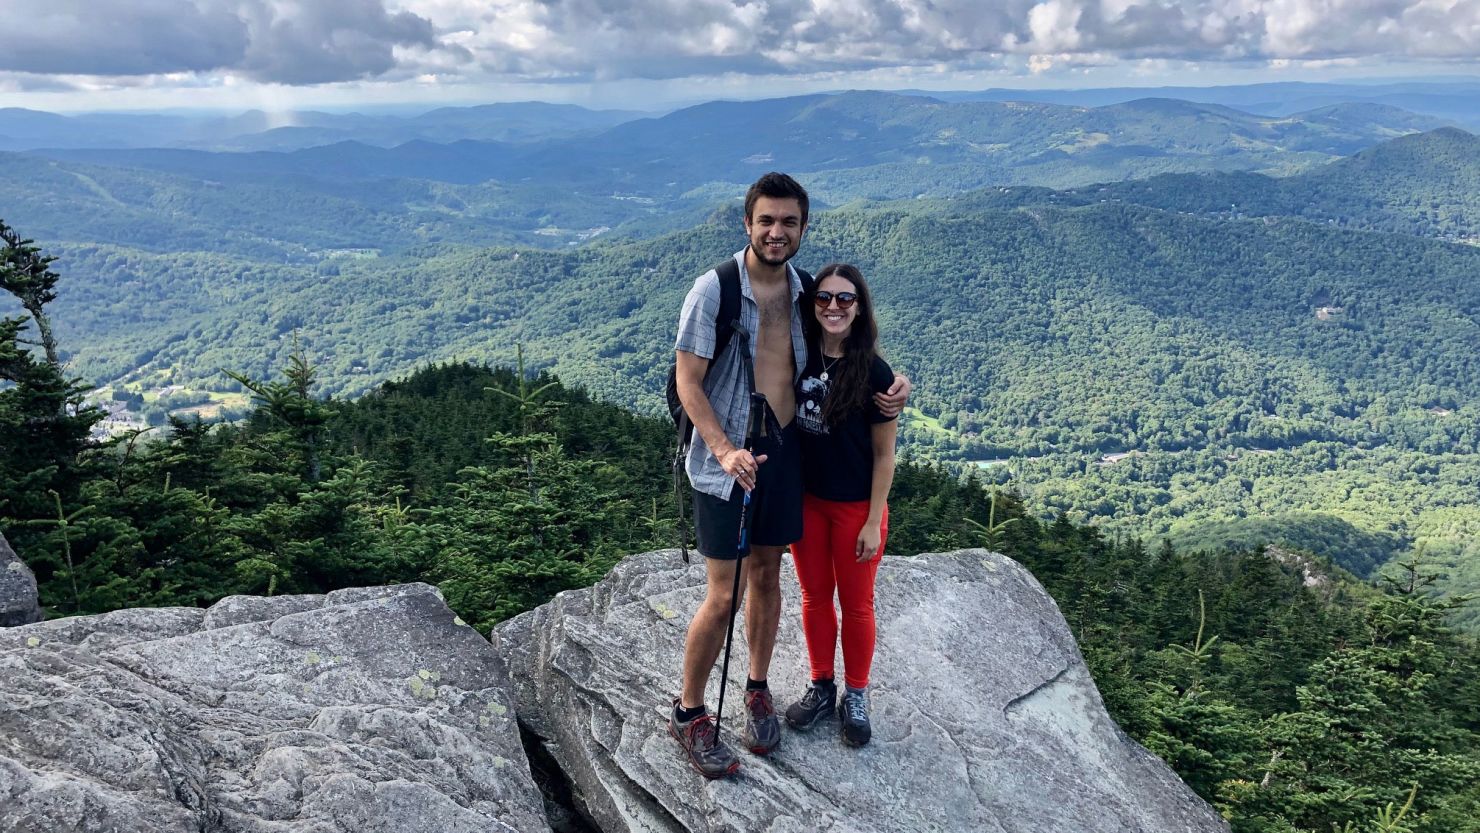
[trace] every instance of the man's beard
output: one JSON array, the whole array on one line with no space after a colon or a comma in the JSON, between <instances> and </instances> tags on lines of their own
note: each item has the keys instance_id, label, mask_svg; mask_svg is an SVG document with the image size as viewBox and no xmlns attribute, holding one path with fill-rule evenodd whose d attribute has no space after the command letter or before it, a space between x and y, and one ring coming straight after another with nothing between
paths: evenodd
<instances>
[{"instance_id":1,"label":"man's beard","mask_svg":"<svg viewBox=\"0 0 1480 833\"><path fill-rule=\"evenodd\" d=\"M758 248L753 243L750 248L756 255L758 260L770 266L781 266L787 263L797 252L799 247L788 247L783 256L778 260L769 255L764 246Z\"/></svg>"}]
</instances>

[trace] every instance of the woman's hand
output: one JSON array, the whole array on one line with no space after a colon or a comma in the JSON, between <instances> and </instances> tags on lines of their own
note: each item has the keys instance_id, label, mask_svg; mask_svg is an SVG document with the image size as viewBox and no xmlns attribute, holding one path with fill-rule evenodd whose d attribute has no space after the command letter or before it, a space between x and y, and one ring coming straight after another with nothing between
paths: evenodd
<instances>
[{"instance_id":1,"label":"woman's hand","mask_svg":"<svg viewBox=\"0 0 1480 833\"><path fill-rule=\"evenodd\" d=\"M856 554L857 562L861 564L868 563L881 555L880 549L882 537L881 523L872 523L866 522L858 534L856 545Z\"/></svg>"}]
</instances>

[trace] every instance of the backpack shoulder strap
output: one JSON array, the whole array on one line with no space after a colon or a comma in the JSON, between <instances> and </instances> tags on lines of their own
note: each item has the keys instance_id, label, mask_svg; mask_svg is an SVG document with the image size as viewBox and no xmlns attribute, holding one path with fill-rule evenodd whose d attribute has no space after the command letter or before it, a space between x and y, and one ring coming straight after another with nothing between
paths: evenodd
<instances>
[{"instance_id":1,"label":"backpack shoulder strap","mask_svg":"<svg viewBox=\"0 0 1480 833\"><path fill-rule=\"evenodd\" d=\"M719 279L721 293L720 304L715 320L716 338L714 355L716 359L728 345L732 337L741 312L741 293L739 267L732 256L714 268Z\"/></svg>"},{"instance_id":2,"label":"backpack shoulder strap","mask_svg":"<svg viewBox=\"0 0 1480 833\"><path fill-rule=\"evenodd\" d=\"M800 280L803 292L808 293L812 292L815 287L816 282L814 277L807 271L795 266L793 266Z\"/></svg>"}]
</instances>

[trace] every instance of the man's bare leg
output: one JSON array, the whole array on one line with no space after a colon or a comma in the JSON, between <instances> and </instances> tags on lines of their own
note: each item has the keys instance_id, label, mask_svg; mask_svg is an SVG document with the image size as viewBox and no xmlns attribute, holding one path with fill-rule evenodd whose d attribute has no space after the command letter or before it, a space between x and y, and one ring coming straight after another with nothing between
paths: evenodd
<instances>
[{"instance_id":1,"label":"man's bare leg","mask_svg":"<svg viewBox=\"0 0 1480 833\"><path fill-rule=\"evenodd\" d=\"M743 577L747 582L749 597L745 600L746 616L746 629L750 660L749 677L757 681L767 680L778 631L782 603L779 576L782 547L755 546L745 560L752 563L747 566L748 576Z\"/></svg>"},{"instance_id":2,"label":"man's bare leg","mask_svg":"<svg viewBox=\"0 0 1480 833\"><path fill-rule=\"evenodd\" d=\"M680 704L685 708L694 708L703 704L708 678L723 648L731 609L731 597L734 586L736 568L741 570L741 599L736 600L737 605L743 601L748 564L755 558L753 553L740 561L706 558L706 595L688 628L683 663L683 685ZM771 632L774 643L775 628Z\"/></svg>"}]
</instances>

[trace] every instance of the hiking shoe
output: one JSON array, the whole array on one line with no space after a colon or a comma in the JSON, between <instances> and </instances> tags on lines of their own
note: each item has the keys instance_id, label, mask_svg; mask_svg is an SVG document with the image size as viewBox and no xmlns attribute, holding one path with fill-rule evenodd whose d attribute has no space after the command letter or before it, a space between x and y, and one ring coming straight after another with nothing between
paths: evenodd
<instances>
[{"instance_id":1,"label":"hiking shoe","mask_svg":"<svg viewBox=\"0 0 1480 833\"><path fill-rule=\"evenodd\" d=\"M719 737L717 727L712 716L706 712L688 722L678 722L676 714L670 714L669 727L670 734L677 740L695 769L706 778L713 779L725 777L736 772L740 764L738 757ZM679 704L676 699L674 705L675 712Z\"/></svg>"},{"instance_id":2,"label":"hiking shoe","mask_svg":"<svg viewBox=\"0 0 1480 833\"><path fill-rule=\"evenodd\" d=\"M747 719L742 735L742 741L751 752L757 755L766 755L775 749L780 740L780 732L771 694L767 688L759 690L746 690L744 699L747 712Z\"/></svg>"},{"instance_id":3,"label":"hiking shoe","mask_svg":"<svg viewBox=\"0 0 1480 833\"><path fill-rule=\"evenodd\" d=\"M804 693L800 700L790 705L786 710L785 715L788 725L795 730L806 731L834 711L836 698L836 686L831 684L822 684L814 681Z\"/></svg>"},{"instance_id":4,"label":"hiking shoe","mask_svg":"<svg viewBox=\"0 0 1480 833\"><path fill-rule=\"evenodd\" d=\"M869 721L867 695L862 691L847 690L844 695L838 708L842 723L842 738L850 746L859 747L867 744L871 737L871 729Z\"/></svg>"}]
</instances>

